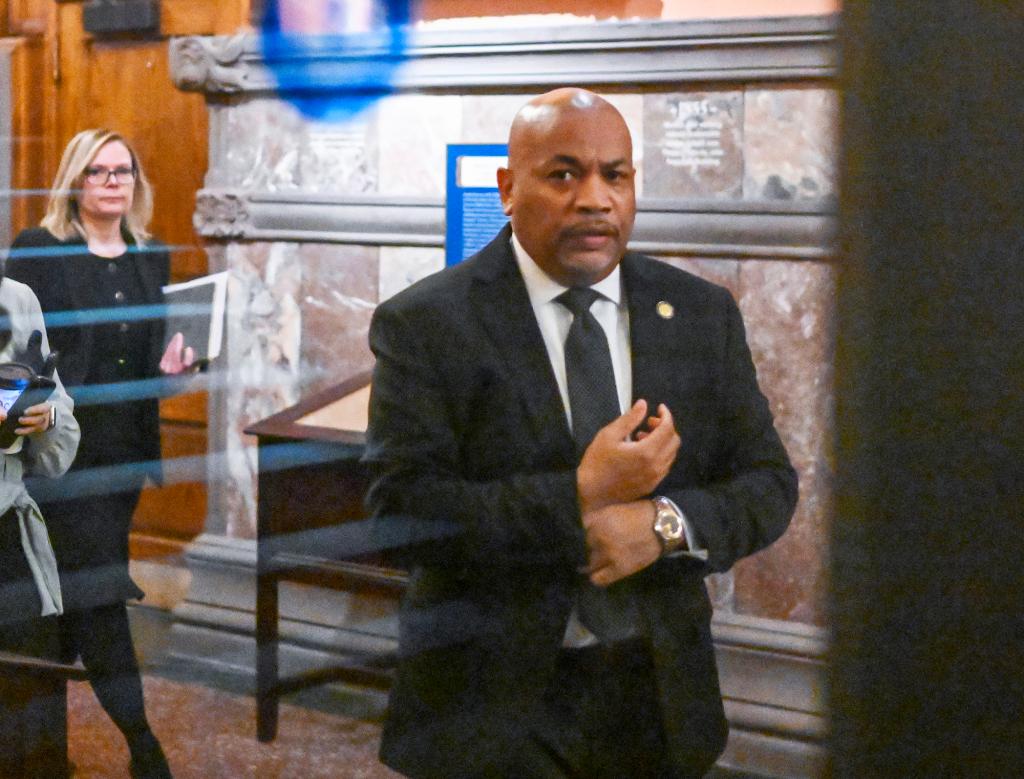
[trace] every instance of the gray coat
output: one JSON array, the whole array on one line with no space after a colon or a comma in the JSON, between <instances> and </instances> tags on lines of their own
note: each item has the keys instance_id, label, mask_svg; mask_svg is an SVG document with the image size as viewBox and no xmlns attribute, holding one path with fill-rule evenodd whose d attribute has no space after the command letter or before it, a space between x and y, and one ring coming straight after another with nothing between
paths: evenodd
<instances>
[{"instance_id":1,"label":"gray coat","mask_svg":"<svg viewBox=\"0 0 1024 779\"><path fill-rule=\"evenodd\" d=\"M67 471L76 455L80 433L73 411L74 404L55 373L57 388L48 400L57 408L57 424L53 429L23 438L21 450L12 454L0 453L0 517L4 517L13 507L19 524L20 549L0 548L0 623L62 613L62 604L53 551L38 507L27 491L23 479L27 476L57 477ZM0 304L10 315L11 340L0 352L0 362L12 361L25 349L30 334L36 329L43 333L42 353L50 352L38 298L29 287L8 277L0 282ZM32 601L24 596L27 582L11 580L10 571L25 570L21 558L27 560L32 579L31 588L38 592L42 605L41 614L25 613Z\"/></svg>"}]
</instances>

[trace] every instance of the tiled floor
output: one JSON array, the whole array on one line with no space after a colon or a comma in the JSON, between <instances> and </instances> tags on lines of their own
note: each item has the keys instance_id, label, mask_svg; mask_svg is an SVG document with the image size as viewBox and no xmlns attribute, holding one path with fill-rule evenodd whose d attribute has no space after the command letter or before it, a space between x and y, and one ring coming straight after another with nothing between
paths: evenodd
<instances>
[{"instance_id":1,"label":"tiled floor","mask_svg":"<svg viewBox=\"0 0 1024 779\"><path fill-rule=\"evenodd\" d=\"M383 779L399 776L376 762L379 725L312 707L284 704L281 709L279 737L271 744L260 744L254 737L255 705L252 695L150 675L144 679L149 719L164 747L176 779L285 779L293 777L297 779ZM99 706L86 683L72 683L69 688L69 757L75 767L74 779L114 779L127 776L128 753L121 736Z\"/></svg>"},{"instance_id":2,"label":"tiled floor","mask_svg":"<svg viewBox=\"0 0 1024 779\"><path fill-rule=\"evenodd\" d=\"M337 691L311 697L302 704L283 704L280 713L280 730L276 741L263 745L254 738L255 704L252 695L202 683L178 681L164 676L147 675L144 682L150 721L163 744L176 779L388 779L399 777L376 760L380 725L360 717L328 711L334 709L349 711L362 705L358 700L343 701ZM74 779L117 779L127 776L128 755L123 739L101 709L85 682L69 684L69 758L74 765ZM760 779L752 775L716 769L705 779Z\"/></svg>"},{"instance_id":3,"label":"tiled floor","mask_svg":"<svg viewBox=\"0 0 1024 779\"><path fill-rule=\"evenodd\" d=\"M255 739L255 703L250 676L220 671L208 664L197 668L168 654L167 620L158 616L173 607L188 588L187 573L176 567L133 563L133 574L149 594L146 608L133 608L133 629L136 633L136 647L146 670L144 681L148 717L165 748L175 779L394 779L400 776L381 765L376 756L386 696L381 692L347 689L337 684L313 688L291 696L280 708L279 735L273 743L261 744ZM69 760L74 764L74 779L121 779L128 776L128 754L123 739L98 704L87 683L70 683L68 694ZM715 769L706 779L764 779Z\"/></svg>"},{"instance_id":4,"label":"tiled floor","mask_svg":"<svg viewBox=\"0 0 1024 779\"><path fill-rule=\"evenodd\" d=\"M167 614L188 591L188 572L181 566L132 561L132 574L148 594L144 605L131 608L137 651L146 670L144 681L148 717L167 754L175 779L392 779L399 776L379 763L376 757L385 696L377 692L348 691L336 685L317 688L294 695L280 709L278 738L270 744L260 744L255 737L255 703L251 678L228 672L218 672L211 666L187 667L166 653L169 646ZM101 708L87 683L70 683L68 693L69 760L73 763L75 779L121 779L128 776L128 753L123 738Z\"/></svg>"}]
</instances>

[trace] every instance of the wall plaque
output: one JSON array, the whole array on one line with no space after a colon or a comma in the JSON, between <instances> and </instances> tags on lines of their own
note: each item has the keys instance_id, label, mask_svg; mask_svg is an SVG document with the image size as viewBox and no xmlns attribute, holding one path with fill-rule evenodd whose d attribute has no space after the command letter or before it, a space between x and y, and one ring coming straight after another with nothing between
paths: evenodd
<instances>
[{"instance_id":1,"label":"wall plaque","mask_svg":"<svg viewBox=\"0 0 1024 779\"><path fill-rule=\"evenodd\" d=\"M693 197L702 198L741 198L743 171L742 139L743 131L743 92L733 91L654 94L644 94L644 195L656 198Z\"/></svg>"}]
</instances>

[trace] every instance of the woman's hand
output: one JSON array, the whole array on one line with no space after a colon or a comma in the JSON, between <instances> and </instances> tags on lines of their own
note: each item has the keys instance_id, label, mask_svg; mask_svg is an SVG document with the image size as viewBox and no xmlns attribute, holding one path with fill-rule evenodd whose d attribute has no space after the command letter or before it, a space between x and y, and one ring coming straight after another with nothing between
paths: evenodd
<instances>
[{"instance_id":1,"label":"woman's hand","mask_svg":"<svg viewBox=\"0 0 1024 779\"><path fill-rule=\"evenodd\" d=\"M18 420L19 426L14 432L20 436L45 432L55 425L56 419L55 407L49 403L42 403L26 408ZM6 418L6 413L0 410L0 421Z\"/></svg>"},{"instance_id":2,"label":"woman's hand","mask_svg":"<svg viewBox=\"0 0 1024 779\"><path fill-rule=\"evenodd\" d=\"M184 346L184 337L181 332L177 332L171 338L159 363L160 370L166 375L175 375L191 368L195 360L194 348Z\"/></svg>"}]
</instances>

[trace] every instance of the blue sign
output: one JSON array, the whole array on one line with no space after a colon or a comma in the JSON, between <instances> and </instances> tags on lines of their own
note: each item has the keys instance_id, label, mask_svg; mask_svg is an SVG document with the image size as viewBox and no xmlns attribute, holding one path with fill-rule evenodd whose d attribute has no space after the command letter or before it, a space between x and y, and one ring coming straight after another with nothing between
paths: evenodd
<instances>
[{"instance_id":1,"label":"blue sign","mask_svg":"<svg viewBox=\"0 0 1024 779\"><path fill-rule=\"evenodd\" d=\"M392 93L396 72L407 58L406 47L411 0L266 0L261 37L264 60L276 79L279 96L295 105L304 115L317 120L340 121L350 118L380 98Z\"/></svg>"},{"instance_id":2,"label":"blue sign","mask_svg":"<svg viewBox=\"0 0 1024 779\"><path fill-rule=\"evenodd\" d=\"M446 265L457 264L486 246L509 219L503 212L496 177L497 168L507 166L507 144L457 144L448 146L447 161L446 238Z\"/></svg>"}]
</instances>

